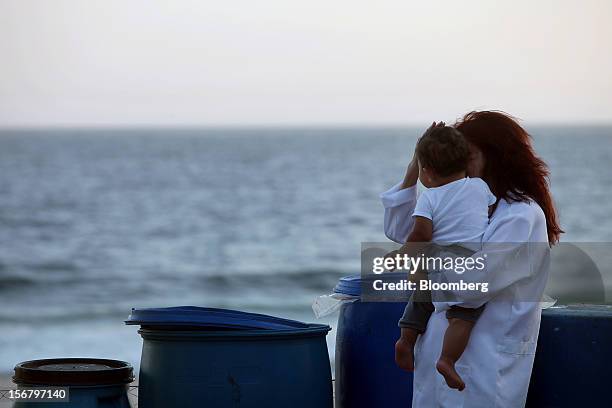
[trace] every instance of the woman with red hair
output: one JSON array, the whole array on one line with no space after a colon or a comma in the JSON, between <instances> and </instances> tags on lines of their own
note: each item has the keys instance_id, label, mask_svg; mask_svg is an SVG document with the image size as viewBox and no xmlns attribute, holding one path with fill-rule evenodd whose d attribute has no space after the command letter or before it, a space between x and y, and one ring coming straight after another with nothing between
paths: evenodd
<instances>
[{"instance_id":1,"label":"woman with red hair","mask_svg":"<svg viewBox=\"0 0 612 408\"><path fill-rule=\"evenodd\" d=\"M454 125L468 141L470 152L467 176L483 178L497 199L482 241L483 249L472 257L488 256L485 269L454 278L489 283L487 292L451 292L446 302L434 302L436 309L429 321L425 332L418 340L414 350L414 363L413 408L428 407L524 407L535 353L541 314L541 300L548 276L550 246L557 242L562 232L548 186L548 170L546 165L534 152L529 134L509 115L496 111L469 112ZM474 327L467 348L455 367L465 383L464 392L449 388L436 370L435 365L441 350L443 337L448 323L444 312L451 307L477 308L486 304L485 309ZM413 225L413 213L416 201L416 184L418 177L418 162L413 158L402 182L381 195L385 211L385 233L391 240L403 244ZM404 336L396 343L396 359L402 359Z\"/></svg>"}]
</instances>

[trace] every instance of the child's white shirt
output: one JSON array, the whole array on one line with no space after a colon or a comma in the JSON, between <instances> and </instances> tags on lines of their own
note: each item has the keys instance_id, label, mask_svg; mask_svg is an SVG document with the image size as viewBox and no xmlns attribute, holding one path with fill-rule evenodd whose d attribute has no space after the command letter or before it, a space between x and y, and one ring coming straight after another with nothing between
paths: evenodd
<instances>
[{"instance_id":1,"label":"child's white shirt","mask_svg":"<svg viewBox=\"0 0 612 408\"><path fill-rule=\"evenodd\" d=\"M447 245L456 244L476 250L480 244L489 220L488 215L489 206L496 202L496 198L482 179L466 177L438 187L430 188L422 192L417 200L413 216L419 216L431 219L433 226L432 241L440 245Z\"/></svg>"}]
</instances>

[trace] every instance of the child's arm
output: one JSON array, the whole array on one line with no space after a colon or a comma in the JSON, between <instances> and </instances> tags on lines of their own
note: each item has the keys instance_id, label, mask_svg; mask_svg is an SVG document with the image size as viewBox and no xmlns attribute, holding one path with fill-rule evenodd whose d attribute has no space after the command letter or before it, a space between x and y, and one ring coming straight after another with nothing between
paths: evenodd
<instances>
[{"instance_id":1,"label":"child's arm","mask_svg":"<svg viewBox=\"0 0 612 408\"><path fill-rule=\"evenodd\" d=\"M414 225L412 230L408 236L405 246L409 243L422 243L431 241L433 232L433 225L431 220L425 217L419 216L415 216Z\"/></svg>"},{"instance_id":2,"label":"child's arm","mask_svg":"<svg viewBox=\"0 0 612 408\"><path fill-rule=\"evenodd\" d=\"M414 225L412 230L408 236L406 242L397 252L399 254L409 254L420 255L423 249L427 247L432 238L433 230L433 225L431 220L425 217L415 216Z\"/></svg>"},{"instance_id":3,"label":"child's arm","mask_svg":"<svg viewBox=\"0 0 612 408\"><path fill-rule=\"evenodd\" d=\"M434 209L434 199L430 195L430 191L424 191L417 201L413 215L414 221L413 227L407 238L406 242L400 251L400 254L417 252L420 253L426 245L423 244L431 241L433 233L433 225L432 221Z\"/></svg>"},{"instance_id":4,"label":"child's arm","mask_svg":"<svg viewBox=\"0 0 612 408\"><path fill-rule=\"evenodd\" d=\"M431 220L425 217L415 216L414 226L405 243L399 250L399 254L402 255L406 254L410 256L417 257L421 255L431 240L433 232L433 225ZM426 277L425 276L422 270L412 271L410 280L416 282Z\"/></svg>"},{"instance_id":5,"label":"child's arm","mask_svg":"<svg viewBox=\"0 0 612 408\"><path fill-rule=\"evenodd\" d=\"M418 256L421 254L427 243L431 240L433 233L433 227L432 220L433 209L432 200L426 190L418 198L413 215L413 226L404 244L400 249L391 252L385 257L394 259L398 256L414 254Z\"/></svg>"},{"instance_id":6,"label":"child's arm","mask_svg":"<svg viewBox=\"0 0 612 408\"><path fill-rule=\"evenodd\" d=\"M425 217L415 216L414 219L414 224L412 229L407 238L406 242L402 247L387 254L386 257L395 259L397 255L405 255L403 254L419 256L431 240L433 232L433 225L431 220Z\"/></svg>"}]
</instances>

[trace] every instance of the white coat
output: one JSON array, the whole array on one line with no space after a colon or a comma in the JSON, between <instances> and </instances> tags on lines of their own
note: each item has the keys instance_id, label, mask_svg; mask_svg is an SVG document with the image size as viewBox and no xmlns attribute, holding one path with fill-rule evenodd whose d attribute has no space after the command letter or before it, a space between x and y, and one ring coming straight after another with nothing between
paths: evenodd
<instances>
[{"instance_id":1,"label":"white coat","mask_svg":"<svg viewBox=\"0 0 612 408\"><path fill-rule=\"evenodd\" d=\"M545 217L541 208L534 202L529 203L500 201L483 236L483 247L488 243L506 243L504 247L535 244L538 249L530 252L529 256L516 256L516 252L510 250L495 257L493 263L488 263L481 277L489 282L489 289L487 293L476 292L468 298L449 304L435 304L436 310L430 319L425 333L419 337L415 347L415 365L413 395L413 408L441 407L465 408L524 407L534 359L541 317L541 303L529 299L541 299L548 277L550 258ZM451 304L468 307L477 307L486 303L486 307L473 329L467 348L455 366L467 386L462 393L449 388L434 367L440 354L444 332L447 326L444 310ZM385 209L384 226L386 236L395 242L404 243L413 225L412 215L417 197L416 186L401 190L399 184L380 195ZM504 274L495 273L503 268Z\"/></svg>"}]
</instances>

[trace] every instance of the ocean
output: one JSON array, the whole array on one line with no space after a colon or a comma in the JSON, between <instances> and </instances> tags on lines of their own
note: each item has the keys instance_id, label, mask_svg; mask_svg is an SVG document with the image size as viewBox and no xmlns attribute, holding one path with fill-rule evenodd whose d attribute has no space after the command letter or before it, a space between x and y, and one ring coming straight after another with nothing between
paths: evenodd
<instances>
[{"instance_id":1,"label":"ocean","mask_svg":"<svg viewBox=\"0 0 612 408\"><path fill-rule=\"evenodd\" d=\"M78 356L118 358L138 366L141 344L136 328L123 325L132 308L189 305L240 309L307 321L316 321L310 306L317 295L329 294L340 277L360 272L360 243L386 241L382 229L383 210L377 195L401 179L421 128L262 128L43 130L0 130L0 372L9 372L17 362L36 358ZM612 242L612 127L600 126L530 127L537 151L552 168L552 189L566 234L563 241ZM319 320L334 326L336 315ZM333 357L334 331L327 338Z\"/></svg>"}]
</instances>

